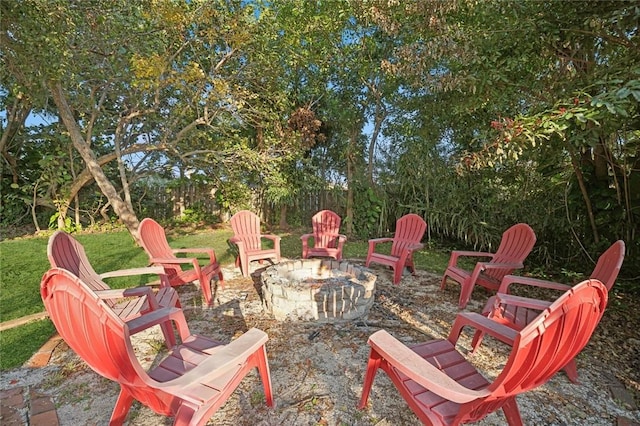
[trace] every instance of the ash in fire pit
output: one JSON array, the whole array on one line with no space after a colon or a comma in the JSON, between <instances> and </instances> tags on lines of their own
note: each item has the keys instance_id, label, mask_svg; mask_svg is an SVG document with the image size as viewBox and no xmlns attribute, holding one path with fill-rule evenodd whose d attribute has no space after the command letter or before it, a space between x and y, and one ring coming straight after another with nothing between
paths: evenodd
<instances>
[{"instance_id":1,"label":"ash in fire pit","mask_svg":"<svg viewBox=\"0 0 640 426\"><path fill-rule=\"evenodd\" d=\"M265 309L272 313L276 320L314 320L326 322L357 319L366 315L374 301L376 275L346 262L317 259L305 259L283 262L267 268L261 275L262 283L262 293Z\"/></svg>"}]
</instances>

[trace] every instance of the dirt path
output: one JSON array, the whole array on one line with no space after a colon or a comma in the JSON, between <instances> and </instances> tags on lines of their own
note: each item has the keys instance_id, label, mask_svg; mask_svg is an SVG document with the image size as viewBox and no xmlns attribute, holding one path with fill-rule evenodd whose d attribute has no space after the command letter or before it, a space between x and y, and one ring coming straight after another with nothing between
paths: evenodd
<instances>
[{"instance_id":1,"label":"dirt path","mask_svg":"<svg viewBox=\"0 0 640 426\"><path fill-rule=\"evenodd\" d=\"M180 287L179 292L192 331L227 342L253 326L268 332L270 340L267 344L276 408L270 409L265 406L260 382L255 372L249 375L227 403L211 418L209 425L413 425L420 424L384 373L378 372L366 411L357 410L369 349L366 343L368 336L383 327L407 344L446 337L456 313L457 289L452 285L444 292L439 289L439 277L421 270L416 277L404 277L399 286L391 285L389 272L382 268L373 269L379 276L375 303L366 321L332 324L277 322L263 312L259 294L252 279L242 279L234 267L223 269L228 287L217 295L217 303L211 310L199 307L199 290L194 286ZM592 341L578 359L581 385L572 385L563 373L557 374L548 384L517 398L525 424L590 425L640 424L637 395L640 389L637 356L640 352L639 320L626 325L634 330L636 338L623 337L619 348L612 347L617 331L606 314ZM61 342L47 366L39 369L17 369L2 374L0 389L27 386L53 396L61 425L107 424L118 392L117 385L96 375ZM488 377L495 377L506 362L508 347L486 338L483 347L470 359ZM135 345L142 363L151 364L161 348L161 333L155 328L135 336ZM155 414L136 403L129 416L129 425L171 424L171 420ZM467 310L480 311L487 294L475 292ZM483 425L506 424L502 412L492 414L477 424ZM469 350L469 333L460 339L459 348L464 354ZM627 353L616 362L609 361L613 353Z\"/></svg>"}]
</instances>

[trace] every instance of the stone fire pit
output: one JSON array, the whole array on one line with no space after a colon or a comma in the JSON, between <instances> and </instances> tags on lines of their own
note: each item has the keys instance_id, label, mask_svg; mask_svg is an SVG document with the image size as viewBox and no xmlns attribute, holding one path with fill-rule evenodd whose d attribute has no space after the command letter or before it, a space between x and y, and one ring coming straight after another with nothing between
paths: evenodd
<instances>
[{"instance_id":1,"label":"stone fire pit","mask_svg":"<svg viewBox=\"0 0 640 426\"><path fill-rule=\"evenodd\" d=\"M342 261L315 259L304 259L284 262L269 267L261 274L263 303L266 310L272 313L276 320L308 321L313 320L324 322L356 319L365 316L374 302L376 276L364 269Z\"/></svg>"}]
</instances>

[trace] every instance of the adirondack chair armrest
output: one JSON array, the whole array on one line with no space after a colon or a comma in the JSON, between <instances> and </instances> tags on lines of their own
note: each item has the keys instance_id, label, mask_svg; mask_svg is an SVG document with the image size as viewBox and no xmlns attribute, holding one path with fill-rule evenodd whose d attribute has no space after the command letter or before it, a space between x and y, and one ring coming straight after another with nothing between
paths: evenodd
<instances>
[{"instance_id":1,"label":"adirondack chair armrest","mask_svg":"<svg viewBox=\"0 0 640 426\"><path fill-rule=\"evenodd\" d=\"M368 240L369 248L369 252L373 251L376 245L382 243L393 242L393 238L387 237L380 237L382 238L377 238Z\"/></svg>"},{"instance_id":2,"label":"adirondack chair armrest","mask_svg":"<svg viewBox=\"0 0 640 426\"><path fill-rule=\"evenodd\" d=\"M463 386L424 359L384 330L380 330L369 337L368 344L390 364L419 384L442 397L457 403L465 403L489 395L488 390L473 390Z\"/></svg>"},{"instance_id":3,"label":"adirondack chair armrest","mask_svg":"<svg viewBox=\"0 0 640 426\"><path fill-rule=\"evenodd\" d=\"M194 259L196 261L198 260L194 258L174 258L176 257L169 258L155 258L155 257L150 259L150 262L156 264L189 264L193 263Z\"/></svg>"},{"instance_id":4,"label":"adirondack chair armrest","mask_svg":"<svg viewBox=\"0 0 640 426\"><path fill-rule=\"evenodd\" d=\"M184 314L182 309L174 307L164 307L149 312L126 322L129 329L130 334L134 334L141 331L149 328L153 326L161 324L171 320L176 322L178 332L182 340L186 339L190 335Z\"/></svg>"},{"instance_id":5,"label":"adirondack chair armrest","mask_svg":"<svg viewBox=\"0 0 640 426\"><path fill-rule=\"evenodd\" d=\"M200 266L198 258L179 258L175 257L173 258L151 258L150 261L151 263L162 264L191 264L196 272L200 275ZM164 281L160 287L166 287ZM168 284L168 278L167 281Z\"/></svg>"},{"instance_id":6,"label":"adirondack chair armrest","mask_svg":"<svg viewBox=\"0 0 640 426\"><path fill-rule=\"evenodd\" d=\"M209 381L221 375L228 373L234 366L244 364L247 359L266 344L268 337L265 332L256 328L252 328L235 340L219 348L206 360L185 374L173 380L158 385L169 393L178 392L186 400L191 400L192 402L199 403L199 399L190 396L198 396L197 388L201 388L201 384ZM194 388L194 392L190 391Z\"/></svg>"},{"instance_id":7,"label":"adirondack chair armrest","mask_svg":"<svg viewBox=\"0 0 640 426\"><path fill-rule=\"evenodd\" d=\"M311 233L307 233L309 234L305 234L301 235L300 239L304 242L307 242L309 238L313 237L314 235Z\"/></svg>"},{"instance_id":8,"label":"adirondack chair armrest","mask_svg":"<svg viewBox=\"0 0 640 426\"><path fill-rule=\"evenodd\" d=\"M486 252L463 251L459 250L456 250L451 252L450 258L448 266L456 266L459 257L487 257L491 259L494 257L494 253Z\"/></svg>"},{"instance_id":9,"label":"adirondack chair armrest","mask_svg":"<svg viewBox=\"0 0 640 426\"><path fill-rule=\"evenodd\" d=\"M281 239L281 237L273 234L261 234L260 236L261 238L265 238L271 240L275 242L279 242Z\"/></svg>"},{"instance_id":10,"label":"adirondack chair armrest","mask_svg":"<svg viewBox=\"0 0 640 426\"><path fill-rule=\"evenodd\" d=\"M124 269L106 272L99 275L101 279L129 276L144 275L152 274L157 275L164 275L164 269L159 266L150 266L148 267L134 268Z\"/></svg>"},{"instance_id":11,"label":"adirondack chair armrest","mask_svg":"<svg viewBox=\"0 0 640 426\"><path fill-rule=\"evenodd\" d=\"M512 295L508 294L498 293L495 300L494 307L498 307L500 305L510 305L515 306L522 307L535 310L542 311L550 306L554 302L549 301Z\"/></svg>"},{"instance_id":12,"label":"adirondack chair armrest","mask_svg":"<svg viewBox=\"0 0 640 426\"><path fill-rule=\"evenodd\" d=\"M392 242L393 240L393 238L389 237L383 237L379 238L376 238L368 240L370 243L379 244L377 243Z\"/></svg>"},{"instance_id":13,"label":"adirondack chair armrest","mask_svg":"<svg viewBox=\"0 0 640 426\"><path fill-rule=\"evenodd\" d=\"M424 244L420 243L413 243L415 244L410 244L405 247L406 250L410 252L412 252L424 248Z\"/></svg>"},{"instance_id":14,"label":"adirondack chair armrest","mask_svg":"<svg viewBox=\"0 0 640 426\"><path fill-rule=\"evenodd\" d=\"M503 278L498 292L503 293L509 293L509 287L513 284L520 284L556 290L565 291L569 290L571 286L546 280L539 279L519 276L515 275L508 275Z\"/></svg>"},{"instance_id":15,"label":"adirondack chair armrest","mask_svg":"<svg viewBox=\"0 0 640 426\"><path fill-rule=\"evenodd\" d=\"M186 248L182 249L172 249L173 254L190 253L200 253L207 254L209 257L211 263L215 263L216 262L216 258L214 250L211 248Z\"/></svg>"},{"instance_id":16,"label":"adirondack chair armrest","mask_svg":"<svg viewBox=\"0 0 640 426\"><path fill-rule=\"evenodd\" d=\"M347 241L347 236L343 234L337 234L337 237L338 241L343 243Z\"/></svg>"},{"instance_id":17,"label":"adirondack chair armrest","mask_svg":"<svg viewBox=\"0 0 640 426\"><path fill-rule=\"evenodd\" d=\"M456 344L464 327L468 326L485 333L504 343L512 345L518 333L517 331L505 325L492 320L481 314L473 312L459 312L449 333L448 339L452 344Z\"/></svg>"},{"instance_id":18,"label":"adirondack chair armrest","mask_svg":"<svg viewBox=\"0 0 640 426\"><path fill-rule=\"evenodd\" d=\"M476 267L480 267L482 271L489 269L519 269L524 267L524 263L502 263L482 262L478 262Z\"/></svg>"}]
</instances>

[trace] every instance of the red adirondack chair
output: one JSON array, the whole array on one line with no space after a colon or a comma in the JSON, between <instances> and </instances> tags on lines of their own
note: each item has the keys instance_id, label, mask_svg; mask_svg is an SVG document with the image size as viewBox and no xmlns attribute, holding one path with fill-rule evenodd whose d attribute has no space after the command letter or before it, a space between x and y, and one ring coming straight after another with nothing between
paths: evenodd
<instances>
[{"instance_id":1,"label":"red adirondack chair","mask_svg":"<svg viewBox=\"0 0 640 426\"><path fill-rule=\"evenodd\" d=\"M467 305L476 284L495 291L499 288L502 278L517 269L523 268L523 262L531 251L536 241L535 232L526 224L521 223L511 227L503 233L500 245L495 253L466 251L453 251L447 268L442 278L441 289L445 288L448 276L461 285L459 300L459 308L462 309ZM458 266L458 259L463 256L488 258L489 260L476 263L474 271L467 271Z\"/></svg>"},{"instance_id":2,"label":"red adirondack chair","mask_svg":"<svg viewBox=\"0 0 640 426\"><path fill-rule=\"evenodd\" d=\"M419 216L415 214L408 214L397 220L395 233L393 238L387 237L372 239L369 240L368 252L366 262L367 268L373 262L389 266L394 270L393 283L398 284L402 276L404 267L408 267L413 275L415 275L415 268L413 260L413 252L424 247L420 242L426 230L427 226L426 222ZM392 242L390 255L376 252L378 244L387 243Z\"/></svg>"},{"instance_id":3,"label":"red adirondack chair","mask_svg":"<svg viewBox=\"0 0 640 426\"><path fill-rule=\"evenodd\" d=\"M58 332L69 346L98 374L119 384L120 392L109 423L123 425L134 399L161 415L174 417L174 424L187 425L202 425L223 405L242 380L253 368L257 368L261 378L268 407L273 405L271 382L265 346L268 337L263 331L253 328L231 343L224 344L190 332L182 310L177 308L163 308L126 322L112 312L106 305L82 280L65 270L57 268L46 272L41 283L41 295L46 309ZM175 322L181 341L157 366L145 371L136 358L129 335L137 330L158 324L169 320Z\"/></svg>"},{"instance_id":4,"label":"red adirondack chair","mask_svg":"<svg viewBox=\"0 0 640 426\"><path fill-rule=\"evenodd\" d=\"M316 213L312 218L312 226L313 232L308 234L301 235L302 247L302 258L306 259L310 257L330 257L341 261L343 247L347 239L345 235L339 233L340 229L341 219L339 215L330 210L323 210ZM313 236L313 248L309 244L309 239Z\"/></svg>"},{"instance_id":5,"label":"red adirondack chair","mask_svg":"<svg viewBox=\"0 0 640 426\"><path fill-rule=\"evenodd\" d=\"M162 268L154 267L136 268L112 271L100 275L94 270L87 257L83 246L70 235L63 231L57 231L49 238L47 250L48 259L52 268L63 268L81 278L87 285L117 315L126 321L162 307L180 307L179 299L175 290L170 287L168 279ZM161 287L154 295L153 288L146 286L123 289L112 289L102 280L107 278L139 275L156 274L160 277ZM168 347L174 346L176 342L171 324L168 322L160 324Z\"/></svg>"},{"instance_id":6,"label":"red adirondack chair","mask_svg":"<svg viewBox=\"0 0 640 426\"><path fill-rule=\"evenodd\" d=\"M510 286L517 284L527 285L555 290L566 291L571 288L569 285L538 279L509 275L504 278L496 296L490 297L481 314L515 330L521 330L538 316L541 311L549 307L553 302L509 295ZM625 243L620 240L611 245L599 258L590 278L598 280L604 284L608 292L612 288L619 273L625 255ZM563 369L572 382L578 383L578 376L576 362L573 358ZM476 351L482 341L484 334L483 330L479 329L475 332L472 342L472 353ZM501 341L512 344L512 333L502 334L492 330L489 334ZM475 315L460 314L471 323Z\"/></svg>"},{"instance_id":7,"label":"red adirondack chair","mask_svg":"<svg viewBox=\"0 0 640 426\"><path fill-rule=\"evenodd\" d=\"M382 329L368 338L371 349L361 398L358 406L361 410L366 406L373 380L378 369L385 371L409 406L425 425L456 425L479 420L495 410L502 409L509 425L523 425L516 400L517 395L537 387L545 383L586 345L602 316L607 302L607 291L603 284L596 280L587 280L569 290L527 326L519 332L497 323L479 314L478 324L486 323L490 327L502 326L514 333L514 344L506 365L497 378L492 382L484 377L454 348L466 321L459 321L460 313L456 318L447 340L433 340L409 348Z\"/></svg>"},{"instance_id":8,"label":"red adirondack chair","mask_svg":"<svg viewBox=\"0 0 640 426\"><path fill-rule=\"evenodd\" d=\"M217 275L219 287L224 288L224 279L214 252L213 248L195 248L173 249L169 246L164 229L157 222L150 218L145 218L140 222L139 233L142 244L151 264L163 267L168 276L171 287L187 284L197 280L200 286L207 306L213 304L211 288L211 281ZM207 254L209 258L208 264L201 266L197 257L177 257L181 253L195 254L200 253ZM192 265L191 269L182 270L182 265Z\"/></svg>"},{"instance_id":9,"label":"red adirondack chair","mask_svg":"<svg viewBox=\"0 0 640 426\"><path fill-rule=\"evenodd\" d=\"M243 210L236 213L230 220L230 222L234 235L228 242L237 246L238 254L236 258L236 267L240 267L243 277L249 277L249 265L251 261L257 260L261 262L266 259L276 263L280 261L280 243L281 237L271 234L262 234L260 226L260 220L258 216L251 211ZM262 238L273 241L273 248L262 248Z\"/></svg>"}]
</instances>

